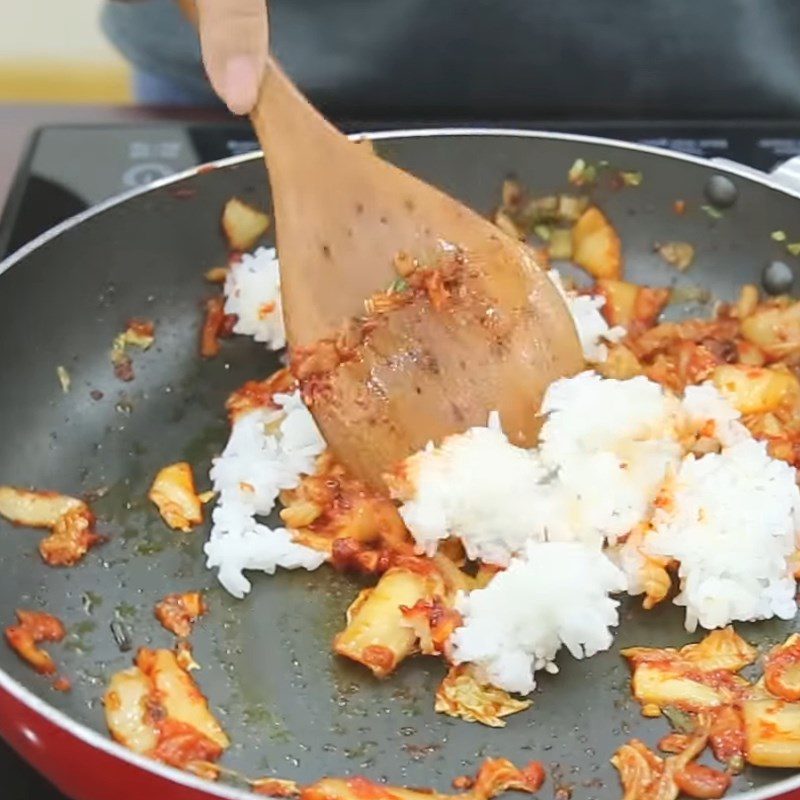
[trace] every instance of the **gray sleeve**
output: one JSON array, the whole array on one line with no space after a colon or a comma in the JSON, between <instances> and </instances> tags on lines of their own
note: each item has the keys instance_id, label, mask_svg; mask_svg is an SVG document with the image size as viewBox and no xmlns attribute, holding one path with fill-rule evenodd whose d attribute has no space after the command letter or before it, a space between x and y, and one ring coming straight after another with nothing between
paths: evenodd
<instances>
[{"instance_id":1,"label":"gray sleeve","mask_svg":"<svg viewBox=\"0 0 800 800\"><path fill-rule=\"evenodd\" d=\"M113 0L102 7L100 22L102 29L109 40L136 69L168 78L181 86L196 91L207 91L210 98L214 96L207 81L202 65L197 34L181 13L174 0L138 0L134 2L120 2Z\"/></svg>"}]
</instances>

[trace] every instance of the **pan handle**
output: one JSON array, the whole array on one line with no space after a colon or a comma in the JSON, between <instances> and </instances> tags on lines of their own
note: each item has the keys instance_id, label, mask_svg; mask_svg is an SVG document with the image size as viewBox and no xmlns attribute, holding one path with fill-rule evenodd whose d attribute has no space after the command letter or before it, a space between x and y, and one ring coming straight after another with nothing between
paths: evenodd
<instances>
[{"instance_id":1,"label":"pan handle","mask_svg":"<svg viewBox=\"0 0 800 800\"><path fill-rule=\"evenodd\" d=\"M724 167L734 167L738 172L743 172L762 178L766 175L781 187L800 194L800 156L793 156L767 172L724 158L710 158L711 163Z\"/></svg>"}]
</instances>

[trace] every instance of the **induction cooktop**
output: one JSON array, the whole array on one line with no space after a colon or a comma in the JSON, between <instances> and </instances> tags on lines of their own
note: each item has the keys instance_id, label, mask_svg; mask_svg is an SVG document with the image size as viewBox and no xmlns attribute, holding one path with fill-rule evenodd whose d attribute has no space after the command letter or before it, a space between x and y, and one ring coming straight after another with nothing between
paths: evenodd
<instances>
[{"instance_id":1,"label":"induction cooktop","mask_svg":"<svg viewBox=\"0 0 800 800\"><path fill-rule=\"evenodd\" d=\"M258 147L246 123L175 123L132 125L58 126L41 128L34 133L0 220L0 256L6 256L48 228L104 199L205 162L252 151ZM725 158L765 170L800 152L800 122L759 122L731 121L708 123L655 122L641 123L549 123L544 121L508 124L503 127L554 130L624 139L702 156ZM350 131L364 129L353 121L341 126ZM386 130L397 126L389 123L379 126ZM492 127L476 120L475 127Z\"/></svg>"}]
</instances>

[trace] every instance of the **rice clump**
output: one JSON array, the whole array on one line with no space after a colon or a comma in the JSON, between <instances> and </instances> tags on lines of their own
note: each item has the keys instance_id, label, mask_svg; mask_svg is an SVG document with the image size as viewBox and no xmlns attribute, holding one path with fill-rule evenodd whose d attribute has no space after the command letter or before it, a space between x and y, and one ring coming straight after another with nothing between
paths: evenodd
<instances>
[{"instance_id":1,"label":"rice clump","mask_svg":"<svg viewBox=\"0 0 800 800\"><path fill-rule=\"evenodd\" d=\"M618 624L617 602L609 597L609 593L623 591L626 584L625 576L598 548L580 543L546 542L529 542L523 556L512 560L508 568L495 576L487 587L460 597L457 604L465 623L454 632L450 640L455 663L470 662L476 664L492 684L506 690L526 694L535 688L534 670L544 669L549 672L558 672L553 659L563 645L577 659L591 656L610 647L613 638L609 628Z\"/></svg>"},{"instance_id":2,"label":"rice clump","mask_svg":"<svg viewBox=\"0 0 800 800\"><path fill-rule=\"evenodd\" d=\"M505 565L514 554L521 551L528 540L541 535L537 525L541 515L542 497L537 487L546 474L534 452L511 445L501 429L495 413L486 427L474 427L463 434L447 437L438 449L430 445L404 462L404 482L413 484L413 495L400 509L401 516L423 552L433 555L439 542L457 531L461 538L469 558Z\"/></svg>"},{"instance_id":3,"label":"rice clump","mask_svg":"<svg viewBox=\"0 0 800 800\"><path fill-rule=\"evenodd\" d=\"M236 333L252 336L256 341L266 343L270 349L281 349L286 343L281 304L279 265L275 248L260 248L250 254L244 254L240 261L231 264L224 288L226 314L237 314L238 320L232 329Z\"/></svg>"},{"instance_id":4,"label":"rice clump","mask_svg":"<svg viewBox=\"0 0 800 800\"><path fill-rule=\"evenodd\" d=\"M301 475L313 473L316 458L325 448L325 443L299 393L277 394L272 400L279 408L258 408L240 416L234 421L228 443L221 456L214 459L210 475L219 499L212 516L213 522L210 538L205 546L208 568L218 567L218 578L227 591L240 598L250 591L252 585L242 574L244 570L259 570L273 575L277 567L315 569L325 560L325 554L292 541L290 532L282 528L272 529L256 521L255 517L268 515L273 509L280 491L297 487Z\"/></svg>"},{"instance_id":5,"label":"rice clump","mask_svg":"<svg viewBox=\"0 0 800 800\"><path fill-rule=\"evenodd\" d=\"M669 470L678 467L681 455L676 431L681 419L680 402L645 377L624 381L605 379L591 371L572 378L559 380L548 389L541 410L549 416L542 429L539 448L527 450L511 445L495 422L494 427L471 429L464 434L448 437L439 448L430 446L406 460L399 472L401 479L393 483L395 497L403 501L400 513L422 552L433 553L437 542L457 534L469 556L503 566L523 551L527 541L583 541L597 546L624 535L651 512L651 506Z\"/></svg>"},{"instance_id":6,"label":"rice clump","mask_svg":"<svg viewBox=\"0 0 800 800\"><path fill-rule=\"evenodd\" d=\"M646 536L644 546L647 553L677 559L681 591L674 602L686 607L686 629L693 632L698 624L707 629L722 627L733 621L759 620L774 617L791 620L797 612L796 585L788 559L795 552L800 496L795 481L795 470L785 462L769 457L765 442L746 439L717 453L710 453L698 458L690 453L684 460L672 485L668 486L653 519L654 531Z\"/></svg>"}]
</instances>

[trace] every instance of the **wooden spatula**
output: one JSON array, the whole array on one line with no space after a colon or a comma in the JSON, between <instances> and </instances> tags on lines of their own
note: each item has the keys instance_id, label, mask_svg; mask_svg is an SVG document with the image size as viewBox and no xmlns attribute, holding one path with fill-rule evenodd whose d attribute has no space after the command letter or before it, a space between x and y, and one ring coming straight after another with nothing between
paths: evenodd
<instances>
[{"instance_id":1,"label":"wooden spatula","mask_svg":"<svg viewBox=\"0 0 800 800\"><path fill-rule=\"evenodd\" d=\"M306 347L336 334L348 318L365 315L365 299L388 288L397 277L393 264L399 252L434 267L437 259L457 257L463 261L464 290L438 311L425 301L411 303L385 315L359 348L358 357L339 366L313 398L312 411L334 454L355 474L380 487L383 474L412 452L451 433L486 423L489 412L498 409L505 433L516 443L531 445L537 433L536 411L545 389L554 379L578 371L583 363L579 342L566 306L528 248L448 196L374 155L370 148L350 141L328 123L304 98L273 60L269 61L252 121L265 154L274 204L287 335L291 348Z\"/></svg>"}]
</instances>

